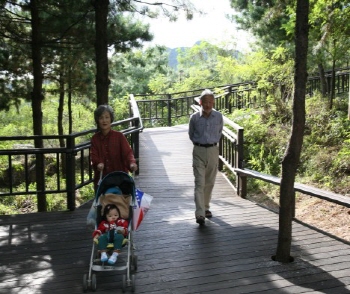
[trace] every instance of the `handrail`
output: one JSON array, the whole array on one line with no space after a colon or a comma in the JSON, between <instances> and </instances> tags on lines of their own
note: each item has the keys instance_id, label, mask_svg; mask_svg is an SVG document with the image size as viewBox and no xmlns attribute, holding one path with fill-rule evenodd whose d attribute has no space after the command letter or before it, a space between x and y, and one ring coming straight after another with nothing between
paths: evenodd
<instances>
[{"instance_id":1,"label":"handrail","mask_svg":"<svg viewBox=\"0 0 350 294\"><path fill-rule=\"evenodd\" d=\"M96 132L96 128L87 130L66 135L18 136L0 137L0 141L9 141L24 142L27 144L39 138L43 140L57 140L57 146L59 140L65 140L65 147L43 148L34 148L4 149L0 150L0 157L7 157L8 164L0 169L4 171L0 180L0 197L23 195L31 195L36 194L39 200L43 202L46 211L46 194L63 193L67 193L67 207L70 211L75 209L75 198L76 190L93 182L93 174L90 162L90 149L91 143L86 136L90 136ZM112 123L112 128L126 125L127 127L120 131L126 136L134 152L136 160L138 160L139 154L139 134L143 129L142 121L137 103L133 97L130 97L129 106L129 118ZM42 176L44 180L44 191L40 191L35 188L33 189L30 184L36 181L35 164L36 156L44 156L46 170L42 170ZM46 187L46 174L50 168L50 173L56 174L57 179L55 188L51 189ZM21 183L25 186L22 189L17 186ZM83 142L76 142L78 138L82 138ZM62 185L62 179L66 180L65 186ZM21 178L24 182L19 182ZM16 168L17 164L21 167Z\"/></svg>"},{"instance_id":2,"label":"handrail","mask_svg":"<svg viewBox=\"0 0 350 294\"><path fill-rule=\"evenodd\" d=\"M138 130L142 131L144 129L143 124L143 123L138 106L138 105L135 98L133 94L130 94L130 106L131 112L133 116L133 118L136 118L139 122Z\"/></svg>"},{"instance_id":3,"label":"handrail","mask_svg":"<svg viewBox=\"0 0 350 294\"><path fill-rule=\"evenodd\" d=\"M219 145L219 170L223 170L223 165L231 172L234 177L234 187L238 195L245 199L247 195L247 177L251 177L280 186L281 179L278 177L262 173L252 170L244 168L243 145L243 133L244 129L223 115L224 121L224 127L222 136ZM327 191L303 184L299 183L294 183L294 190L299 192L350 208L350 198L346 196ZM199 105L192 105L191 108L195 111L199 111L200 107Z\"/></svg>"},{"instance_id":4,"label":"handrail","mask_svg":"<svg viewBox=\"0 0 350 294\"><path fill-rule=\"evenodd\" d=\"M350 197L349 197L331 192L320 189L307 185L295 182L294 185L294 190L301 193L315 197L334 203L350 208ZM255 178L266 182L274 184L279 186L281 182L281 178L274 176L262 173L250 169L246 169L234 168L234 172L242 176Z\"/></svg>"},{"instance_id":5,"label":"handrail","mask_svg":"<svg viewBox=\"0 0 350 294\"><path fill-rule=\"evenodd\" d=\"M144 94L134 95L144 121L149 123L152 126L169 126L173 125L174 121L180 118L189 118L191 106L198 97L203 89L199 88L194 90L160 94ZM252 81L211 87L210 88L216 95L216 100L215 107L219 110L227 110L230 114L234 109L255 108L265 107L267 101L268 94L267 90L259 89L256 82ZM349 90L349 68L343 68L337 70L335 83L336 93L347 93ZM320 78L310 77L307 84L307 93L310 97L316 90L320 91L321 87ZM330 92L330 75L331 71L327 71L325 77L328 81L328 88L326 91ZM281 98L285 100L283 88L283 85L275 85L277 90L278 86L281 90Z\"/></svg>"},{"instance_id":6,"label":"handrail","mask_svg":"<svg viewBox=\"0 0 350 294\"><path fill-rule=\"evenodd\" d=\"M0 156L8 156L7 179L9 186L9 191L0 193L0 197L12 195L23 195L37 193L67 193L67 205L70 210L75 210L75 190L92 182L92 172L89 155L90 142L80 142L76 143L76 139L91 135L97 129L92 129L68 135L22 136L0 137L0 141L33 141L39 138L43 140L57 140L62 139L66 140L66 147L54 148L39 148L0 150ZM139 155L139 134L144 128L143 120L151 121L161 120L169 126L173 124L172 120L184 117L188 119L192 112L198 110L199 106L195 104L202 89L195 90L169 94L141 95L145 97L166 95L166 99L146 100L136 100L135 96L140 97L140 95L129 95L129 118L113 123L112 127L128 124L128 127L121 131L127 136L138 161ZM219 169L222 170L224 165L232 171L243 168L243 128L232 122L228 118L224 117L225 124L222 138L220 142ZM263 92L255 91L255 95L260 95L260 97L250 97L253 82L238 83L240 84L217 86L224 92L216 96L216 106L218 110L226 109L230 112L235 108L250 107L264 103L266 96ZM34 181L32 177L32 170L29 164L33 161L33 157L41 154L50 155L56 163L54 169L57 174L57 183L66 175L66 189L57 184L57 189L50 191L31 191L28 185ZM25 190L21 192L14 191L14 182L17 178L12 173L15 162L14 156L20 156L25 165L24 171L18 171L24 173L25 181ZM236 185L239 195L246 197L246 177L236 176ZM338 82L338 86L342 86L343 91L349 84L349 72L341 72L342 82ZM145 115L145 112L140 111L140 107L149 108L149 115ZM76 170L80 168L80 174L76 184ZM79 167L76 168L76 156L79 161ZM182 93L191 93L190 95L181 97ZM311 92L313 86L318 87L316 83L309 87ZM247 90L246 85L250 85ZM87 156L88 161L84 161Z\"/></svg>"}]
</instances>

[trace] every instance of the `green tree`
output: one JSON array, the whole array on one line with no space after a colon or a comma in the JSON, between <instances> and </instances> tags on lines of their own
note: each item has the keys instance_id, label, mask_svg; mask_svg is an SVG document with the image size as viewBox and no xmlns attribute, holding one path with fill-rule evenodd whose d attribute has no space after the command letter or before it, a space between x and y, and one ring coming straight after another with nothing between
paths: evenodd
<instances>
[{"instance_id":1,"label":"green tree","mask_svg":"<svg viewBox=\"0 0 350 294\"><path fill-rule=\"evenodd\" d=\"M152 17L156 17L158 12L152 11L149 7L161 7L164 14L173 20L176 19L173 13L182 10L186 12L188 18L192 18L192 11L185 0L172 0L172 3L154 2L153 3L140 1L124 0L94 0L92 3L94 7L95 11L96 41L95 40L96 60L96 87L97 105L108 103L108 95L110 82L109 75L108 53L109 39L107 26L114 26L108 19L109 11L115 14L121 14L125 12L138 13ZM134 25L130 25L128 30L124 30L116 25L115 30L124 33L119 36L128 36L128 39L133 46L131 47L141 47L139 40L149 41L153 38L148 32L148 28L142 28L137 24L140 22L135 22Z\"/></svg>"},{"instance_id":2,"label":"green tree","mask_svg":"<svg viewBox=\"0 0 350 294\"><path fill-rule=\"evenodd\" d=\"M181 73L181 81L178 79L174 87L178 90L195 89L203 87L213 87L223 83L221 72L223 64L219 65L219 61L223 62L223 60L230 62L239 58L240 54L237 50L226 49L216 45L213 45L205 41L203 41L190 48L178 49L178 62L177 71ZM231 83L234 81L226 79L225 82Z\"/></svg>"},{"instance_id":3,"label":"green tree","mask_svg":"<svg viewBox=\"0 0 350 294\"><path fill-rule=\"evenodd\" d=\"M141 94L151 93L151 90L148 84L153 77L159 74L166 74L170 69L168 63L168 53L165 47L156 46L148 48L145 50L135 50L122 54L115 54L111 59L111 96L114 97L123 96L131 93L136 94Z\"/></svg>"},{"instance_id":4,"label":"green tree","mask_svg":"<svg viewBox=\"0 0 350 294\"><path fill-rule=\"evenodd\" d=\"M10 95L19 95L18 89L25 88L23 92L24 97L32 102L33 127L33 134L38 136L34 143L36 148L43 148L43 141L38 137L43 134L43 118L42 103L44 99L43 81L54 66L56 55L51 53L56 52L57 48L62 46L62 41L73 24L61 15L62 10L58 3L50 1L42 2L32 0L28 2L18 1L6 1L2 3L2 11L1 34L2 43L6 45L7 52L10 58L4 72L8 79L9 87L13 88L13 81L18 80L25 80L27 83L17 83L18 88L14 89ZM36 162L36 178L38 191L44 191L44 161L42 155L37 155ZM46 202L44 194L38 192L38 210L42 211L46 210ZM58 26L57 23L63 24L62 18L65 22L65 26ZM16 72L16 68L22 69ZM15 101L21 97L15 97Z\"/></svg>"},{"instance_id":5,"label":"green tree","mask_svg":"<svg viewBox=\"0 0 350 294\"><path fill-rule=\"evenodd\" d=\"M30 23L27 19L31 20L27 9L27 14L22 13L22 7L14 1L10 6L7 1L2 1L1 4L0 15L1 19L0 26L0 33L1 55L0 53L2 89L0 100L1 109L8 110L11 105L18 107L21 97L31 101L30 91L27 89L30 89L32 85L32 75L31 52L28 41L29 38L28 33L24 33L30 28Z\"/></svg>"},{"instance_id":6,"label":"green tree","mask_svg":"<svg viewBox=\"0 0 350 294\"><path fill-rule=\"evenodd\" d=\"M329 108L332 109L335 95L335 75L336 67L341 67L345 62L348 63L348 59L350 43L350 25L348 20L350 20L350 9L348 1L318 0L314 4L310 19L314 33L318 38L314 40L314 44L313 51L321 55L325 55L330 62L332 70L331 86L329 84Z\"/></svg>"},{"instance_id":7,"label":"green tree","mask_svg":"<svg viewBox=\"0 0 350 294\"><path fill-rule=\"evenodd\" d=\"M349 19L350 11L347 1L321 0L313 0L310 6L310 15L309 22L310 28L309 41L311 49L308 56L309 64L309 72L314 72L316 69L322 80L322 94L325 95L328 91L329 97L329 104L331 109L334 97L335 79L335 68L343 66L348 63L349 41L349 36L350 32L349 21L343 21ZM289 36L294 36L295 14L295 4L288 6L287 10L290 17L288 23L283 26ZM331 68L333 72L331 82L329 86L325 77L325 72L324 68Z\"/></svg>"},{"instance_id":8,"label":"green tree","mask_svg":"<svg viewBox=\"0 0 350 294\"><path fill-rule=\"evenodd\" d=\"M231 0L231 7L235 9L239 14L232 16L241 29L251 31L257 38L261 47L269 50L281 45L284 46L291 46L293 38L287 34L283 27L289 21L289 16L286 12L287 4L296 0L286 0L284 1L274 0L254 1L238 0Z\"/></svg>"}]
</instances>

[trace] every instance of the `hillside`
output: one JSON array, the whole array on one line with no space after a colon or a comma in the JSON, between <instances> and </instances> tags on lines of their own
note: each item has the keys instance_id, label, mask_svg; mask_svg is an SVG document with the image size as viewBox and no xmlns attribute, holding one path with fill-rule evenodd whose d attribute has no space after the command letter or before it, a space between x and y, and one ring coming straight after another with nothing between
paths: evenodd
<instances>
[{"instance_id":1,"label":"hillside","mask_svg":"<svg viewBox=\"0 0 350 294\"><path fill-rule=\"evenodd\" d=\"M192 48L193 47L178 47L176 48L167 48L167 51L169 54L168 64L171 68L176 69L178 64L177 58L178 56L178 50L184 51L184 50ZM236 50L234 50L233 53L232 52L234 58L239 58L242 54L240 51ZM201 41L197 41L193 46L198 45L202 42Z\"/></svg>"}]
</instances>

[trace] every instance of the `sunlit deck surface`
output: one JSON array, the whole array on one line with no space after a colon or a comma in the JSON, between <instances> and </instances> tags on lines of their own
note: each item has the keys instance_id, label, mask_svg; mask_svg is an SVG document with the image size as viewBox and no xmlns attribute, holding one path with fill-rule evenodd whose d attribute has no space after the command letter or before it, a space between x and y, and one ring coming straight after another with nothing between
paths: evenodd
<instances>
[{"instance_id":1,"label":"sunlit deck surface","mask_svg":"<svg viewBox=\"0 0 350 294\"><path fill-rule=\"evenodd\" d=\"M295 259L294 263L283 264L270 260L276 252L278 232L278 215L247 200L239 198L230 184L222 174L218 174L211 207L214 217L201 228L195 223L193 193L194 184L191 163L192 146L187 134L187 125L173 127L146 129L140 136L140 174L135 179L136 186L154 197L150 209L138 231L134 232L138 269L136 273L136 293L174 294L215 293L223 294L248 293L350 293L350 244L300 223L293 223L292 255ZM82 277L88 270L92 247L91 230L86 227L86 219L91 202L71 212L38 213L25 215L0 216L0 293L12 294L17 293L82 293ZM119 273L97 273L97 293L122 293L122 280Z\"/></svg>"}]
</instances>

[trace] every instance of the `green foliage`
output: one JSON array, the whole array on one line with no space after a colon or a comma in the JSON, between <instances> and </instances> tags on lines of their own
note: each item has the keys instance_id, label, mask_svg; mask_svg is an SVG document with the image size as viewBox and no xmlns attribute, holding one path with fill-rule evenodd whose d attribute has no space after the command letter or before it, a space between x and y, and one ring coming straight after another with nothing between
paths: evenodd
<instances>
[{"instance_id":1,"label":"green foliage","mask_svg":"<svg viewBox=\"0 0 350 294\"><path fill-rule=\"evenodd\" d=\"M0 215L3 214L13 214L22 213L33 212L35 204L34 201L35 201L33 196L7 196L9 197L4 197L0 203Z\"/></svg>"},{"instance_id":2,"label":"green foliage","mask_svg":"<svg viewBox=\"0 0 350 294\"><path fill-rule=\"evenodd\" d=\"M317 70L319 65L330 68L334 59L339 66L347 62L349 53L349 24L348 20L350 8L346 0L335 1L331 0L310 0L309 25L309 51L308 62L309 72ZM231 5L238 13L230 17L236 20L240 28L251 31L257 39L260 46L267 52L273 51L279 46L281 46L290 53L294 53L294 43L296 15L296 1L254 1L231 0Z\"/></svg>"},{"instance_id":3,"label":"green foliage","mask_svg":"<svg viewBox=\"0 0 350 294\"><path fill-rule=\"evenodd\" d=\"M0 130L0 136L24 136L31 135L33 131L32 110L29 103L22 101L17 109L12 107L7 111L0 112L0 117L4 125ZM77 132L89 129L94 128L93 110L95 106L91 105L88 107L81 103L80 98L76 97L73 101L72 106L72 114L73 128L74 132ZM58 100L52 95L48 95L47 99L44 100L43 105L43 135L53 135L58 134L57 123L57 118ZM63 121L64 133L68 135L68 109L65 108ZM127 106L123 106L123 110L124 112ZM122 105L127 102L119 102ZM1 147L5 148L1 141ZM116 108L116 113L119 113Z\"/></svg>"},{"instance_id":4,"label":"green foliage","mask_svg":"<svg viewBox=\"0 0 350 294\"><path fill-rule=\"evenodd\" d=\"M306 128L303 151L300 169L303 173L305 177L311 181L319 183L331 189L340 193L346 194L348 187L346 180L350 173L350 154L349 150L350 131L350 122L347 118L347 112L339 109L328 110L326 106L327 102L322 103L322 98L317 96L307 100L307 109Z\"/></svg>"},{"instance_id":5,"label":"green foliage","mask_svg":"<svg viewBox=\"0 0 350 294\"><path fill-rule=\"evenodd\" d=\"M152 91L158 93L162 92L160 88L156 86L152 88L149 84L151 80L156 80L160 77L165 76L170 73L170 69L168 65L168 57L165 47L154 47L148 48L144 51L136 50L123 54L117 54L112 57L111 62L111 74L112 78L111 89L111 97L120 97L131 93L136 94L142 93L144 94L149 93ZM169 85L166 81L165 83Z\"/></svg>"},{"instance_id":6,"label":"green foliage","mask_svg":"<svg viewBox=\"0 0 350 294\"><path fill-rule=\"evenodd\" d=\"M231 0L231 7L235 9L238 13L232 17L238 24L241 29L245 30L249 30L259 39L262 46L267 49L276 47L282 44L288 44L293 39L286 34L286 30L282 29L284 24L288 22L289 16L286 11L288 1L254 1Z\"/></svg>"},{"instance_id":7,"label":"green foliage","mask_svg":"<svg viewBox=\"0 0 350 294\"><path fill-rule=\"evenodd\" d=\"M349 18L350 8L347 1L318 0L319 1L314 1L310 14L310 20L312 48L313 53L323 57L327 60L331 61L348 60L348 55L350 42L349 37L349 31L350 27L349 22L345 21L344 20Z\"/></svg>"},{"instance_id":8,"label":"green foliage","mask_svg":"<svg viewBox=\"0 0 350 294\"><path fill-rule=\"evenodd\" d=\"M114 110L114 112L115 116L114 121L118 121L123 120L129 118L129 103L128 105L129 100L128 96L124 96L124 97L117 99L111 99L110 104Z\"/></svg>"},{"instance_id":9,"label":"green foliage","mask_svg":"<svg viewBox=\"0 0 350 294\"><path fill-rule=\"evenodd\" d=\"M230 71L235 73L235 58L238 58L238 52L231 49L224 49L218 46L213 45L206 42L202 42L190 48L186 48L178 51L178 62L177 75L168 76L176 79L171 82L167 81L165 85L160 92L175 92L184 91L190 89L207 88L214 87L220 84L231 83L239 79L237 73L236 75L229 73ZM157 82L157 85L161 86L165 79L165 77ZM152 81L151 88L155 89L155 81Z\"/></svg>"},{"instance_id":10,"label":"green foliage","mask_svg":"<svg viewBox=\"0 0 350 294\"><path fill-rule=\"evenodd\" d=\"M115 121L122 120L128 117L128 93L171 93L247 81L256 81L258 86L256 93L261 90L267 93L265 109L235 111L230 117L245 128L246 166L275 176L280 174L280 165L289 137L292 117L291 104L293 92L294 63L291 46L294 35L295 7L291 3L274 1L252 3L248 1L231 0L232 6L244 13L237 16L241 26L252 30L263 41L262 48L269 49L256 51L242 56L238 51L226 49L203 42L191 48L178 52L178 69L168 67L166 48L158 47L132 51L130 49L141 45L138 38L145 40L150 39L147 28L112 9L109 21L109 43L116 51L110 61L110 103L115 110ZM58 14L48 13L43 24L55 23L51 26L47 25L43 40L47 47L43 48L45 82L45 99L43 103L43 133L49 135L58 133L57 126L58 95L61 90L59 81L64 81L65 86L71 83L73 132L94 128L94 88L93 37L89 24L75 21L83 14L88 17L84 20L91 21L90 3L78 3L73 1L66 4ZM336 109L328 112L325 101L319 96L308 100L307 121L301 162L298 170L299 176L329 187L345 190L344 178L349 174L349 124L345 114L347 105L338 96ZM4 108L8 112L0 112L1 125L0 136L31 135L33 126L32 109L29 103L32 80L28 77L31 67L28 42L20 44L4 38L0 54L0 62L3 70L0 109ZM312 70L320 64L331 64L332 59L346 60L349 48L349 23L344 21L349 12L349 7L345 1L336 1L332 6L330 0L314 0L311 6L310 23L311 47L316 56L310 56ZM19 197L13 205L9 204L10 208L20 210L24 207L36 207L36 197ZM49 211L65 206L64 195L48 197ZM77 197L79 202L92 198L92 187L88 186L80 190ZM29 32L24 21L16 27L14 22L9 22L12 33ZM64 100L63 117L64 134L69 133L67 104ZM62 39L52 49L50 40L57 38L66 26L70 28ZM55 10L56 3L49 1L42 11L51 12ZM164 126L166 121L148 122L145 126ZM13 142L0 142L2 148L13 148ZM177 118L173 123L188 123L188 117ZM45 142L51 146L57 146L58 142ZM55 179L50 177L48 185L53 185ZM8 21L13 17L10 12L6 16ZM128 7L120 6L121 11ZM257 180L253 185L260 185ZM29 201L32 206L25 206ZM17 15L25 16L27 12Z\"/></svg>"},{"instance_id":11,"label":"green foliage","mask_svg":"<svg viewBox=\"0 0 350 294\"><path fill-rule=\"evenodd\" d=\"M276 128L276 122L272 119L268 121L264 120L263 111L259 111L250 109L235 111L229 118L239 125L244 127L244 135L245 163L247 168L274 175L279 175L281 166L280 165L284 153L288 138L289 126L278 124L278 128Z\"/></svg>"},{"instance_id":12,"label":"green foliage","mask_svg":"<svg viewBox=\"0 0 350 294\"><path fill-rule=\"evenodd\" d=\"M162 93L173 92L172 90L178 89L177 87L171 88L172 82L174 80L174 76L170 74L166 75L166 74L159 73L150 79L148 86L151 92L154 93Z\"/></svg>"},{"instance_id":13,"label":"green foliage","mask_svg":"<svg viewBox=\"0 0 350 294\"><path fill-rule=\"evenodd\" d=\"M221 84L225 84L238 83L244 81L245 79L239 76L239 74L238 70L239 66L238 62L235 58L230 56L228 57L224 57L218 56L218 61L216 65L216 69L219 75L219 79Z\"/></svg>"},{"instance_id":14,"label":"green foliage","mask_svg":"<svg viewBox=\"0 0 350 294\"><path fill-rule=\"evenodd\" d=\"M32 134L32 110L29 103L23 101L19 105L18 109L14 107L10 107L8 111L0 111L0 117L4 125L0 130L0 136L24 136ZM73 131L77 132L95 128L95 124L93 116L95 105L91 103L87 103L80 97L73 97L72 102L72 109ZM2 197L0 203L0 214L13 214L18 213L33 212L37 210L37 203L36 196L18 196L14 197ZM57 118L58 100L53 94L49 94L43 102L43 108L44 134L51 135L58 134L57 127ZM110 105L115 109L115 121L123 120L129 117L128 101L128 97L124 97L119 99L112 99ZM57 194L47 195L47 211L63 210L67 208L66 198L66 194ZM79 190L77 194L77 206L91 199L94 193L92 185L88 185ZM47 189L56 190L57 176L53 176L47 176L45 180ZM20 160L12 162L12 167L18 177L23 176L23 166ZM0 159L0 165L2 169L0 176L5 178L8 164L8 159L2 156ZM0 142L0 149L13 149L16 142L12 141ZM64 113L63 124L65 133L68 134L68 109L64 108ZM48 140L44 143L46 147L58 147L58 141ZM23 183L15 188L22 192L26 189ZM35 191L36 187L35 183L30 184L30 190ZM65 186L65 181L61 176L61 185ZM87 137L80 140L86 141L91 138ZM31 141L26 143L32 143ZM27 142L21 142L22 144Z\"/></svg>"},{"instance_id":15,"label":"green foliage","mask_svg":"<svg viewBox=\"0 0 350 294\"><path fill-rule=\"evenodd\" d=\"M339 108L329 111L327 107L327 101L318 96L306 100L306 126L300 163L298 168L297 177L297 181L301 182L322 188L328 188L341 194L348 194L348 178L350 174L350 122L347 117L347 108ZM236 110L233 114L229 116L233 121L244 128L244 138L245 160L246 168L256 170L260 172L277 176L281 176L281 162L288 143L291 130L291 118L286 122L283 118L283 112L279 118L276 113L273 115L269 115L269 108L262 110ZM265 192L266 183L259 181L253 180L249 182L249 190L258 193L258 191ZM348 97L343 97L343 102ZM338 106L343 106L339 102Z\"/></svg>"},{"instance_id":16,"label":"green foliage","mask_svg":"<svg viewBox=\"0 0 350 294\"><path fill-rule=\"evenodd\" d=\"M76 201L77 206L78 206L94 198L95 196L95 194L93 184L88 185L84 186L77 191L76 196Z\"/></svg>"}]
</instances>

